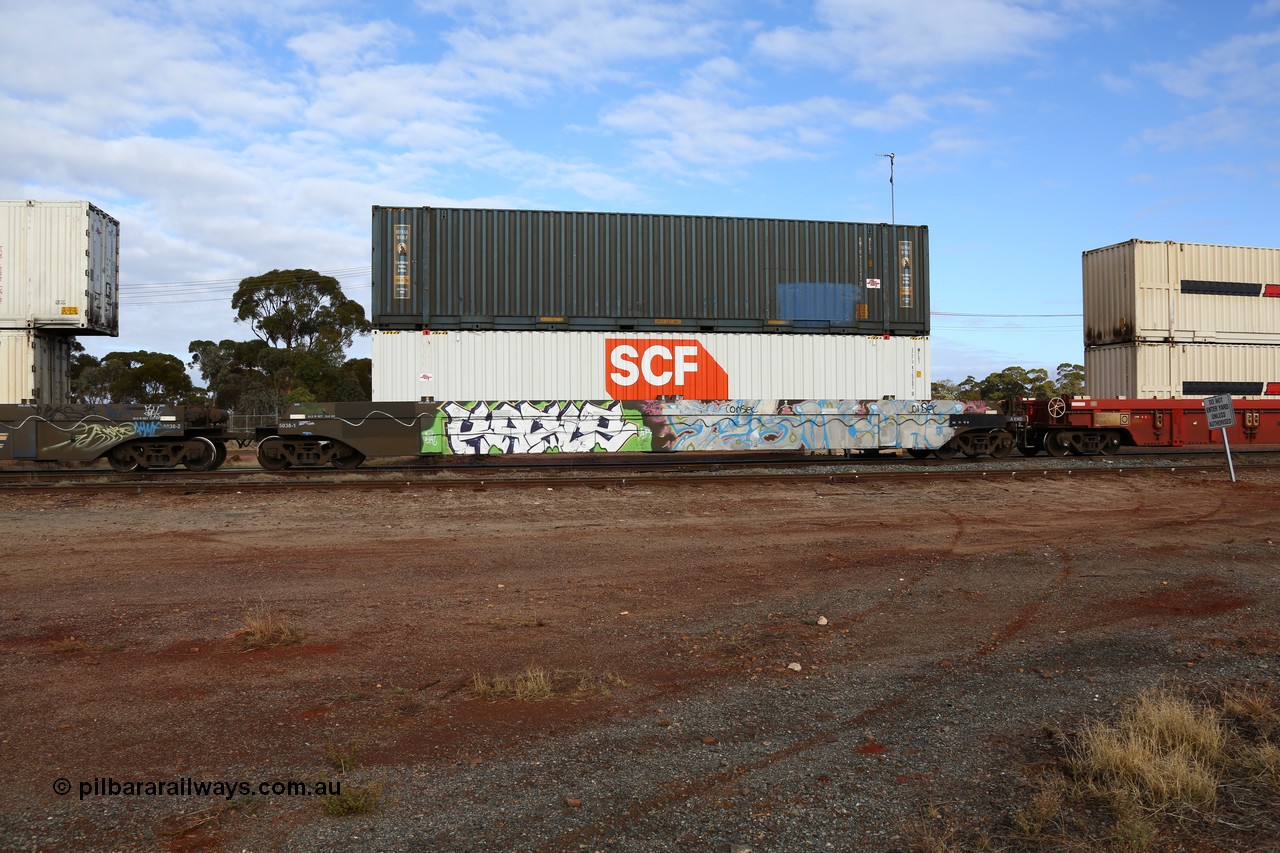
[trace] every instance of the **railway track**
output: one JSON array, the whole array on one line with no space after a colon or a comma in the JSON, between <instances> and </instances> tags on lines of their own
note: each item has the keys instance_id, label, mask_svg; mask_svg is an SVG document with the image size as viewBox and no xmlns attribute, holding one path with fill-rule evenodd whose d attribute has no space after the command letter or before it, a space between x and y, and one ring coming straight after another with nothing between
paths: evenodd
<instances>
[{"instance_id":1,"label":"railway track","mask_svg":"<svg viewBox=\"0 0 1280 853\"><path fill-rule=\"evenodd\" d=\"M69 469L0 469L0 491L46 490L131 490L152 489L186 491L271 490L294 488L348 488L371 489L402 487L445 488L624 487L642 484L700 484L732 482L858 482L912 478L983 479L1150 473L1176 474L1219 470L1227 472L1223 453L1198 449L1174 453L1068 457L1014 457L1003 459L916 460L897 456L739 458L678 460L658 456L630 459L516 462L452 464L405 464L370 466L347 470L320 468L266 472L256 467L228 467L205 473L176 469L119 473L104 467ZM1237 470L1280 467L1280 452L1247 450L1233 454Z\"/></svg>"}]
</instances>

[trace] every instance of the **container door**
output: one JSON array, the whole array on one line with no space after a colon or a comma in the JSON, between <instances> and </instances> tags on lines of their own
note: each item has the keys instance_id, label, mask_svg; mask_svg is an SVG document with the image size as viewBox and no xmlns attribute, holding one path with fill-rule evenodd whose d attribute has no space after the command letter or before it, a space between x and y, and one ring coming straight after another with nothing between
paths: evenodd
<instances>
[{"instance_id":1,"label":"container door","mask_svg":"<svg viewBox=\"0 0 1280 853\"><path fill-rule=\"evenodd\" d=\"M88 222L88 245L89 257L87 291L87 317L88 329L101 331L113 335L118 332L118 280L119 222L90 207Z\"/></svg>"},{"instance_id":2,"label":"container door","mask_svg":"<svg viewBox=\"0 0 1280 853\"><path fill-rule=\"evenodd\" d=\"M428 257L426 225L429 208L394 208L373 206L372 321L375 327L385 330L408 330L426 328L431 318L424 316L427 266L419 261Z\"/></svg>"}]
</instances>

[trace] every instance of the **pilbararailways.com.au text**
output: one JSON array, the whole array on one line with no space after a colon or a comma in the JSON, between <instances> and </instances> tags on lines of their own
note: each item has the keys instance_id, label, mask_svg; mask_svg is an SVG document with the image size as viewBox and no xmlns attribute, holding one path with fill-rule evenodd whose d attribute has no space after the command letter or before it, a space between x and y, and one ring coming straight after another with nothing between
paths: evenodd
<instances>
[{"instance_id":1,"label":"pilbararailways.com.au text","mask_svg":"<svg viewBox=\"0 0 1280 853\"><path fill-rule=\"evenodd\" d=\"M252 796L332 796L341 794L341 780L326 780L311 782L284 780L253 782L242 780L209 780L187 777L165 780L117 780L111 777L96 777L91 780L80 780L76 784L80 801L92 797L170 797L174 796L234 798ZM70 780L60 777L53 782L55 794L64 795L71 793L73 786Z\"/></svg>"}]
</instances>

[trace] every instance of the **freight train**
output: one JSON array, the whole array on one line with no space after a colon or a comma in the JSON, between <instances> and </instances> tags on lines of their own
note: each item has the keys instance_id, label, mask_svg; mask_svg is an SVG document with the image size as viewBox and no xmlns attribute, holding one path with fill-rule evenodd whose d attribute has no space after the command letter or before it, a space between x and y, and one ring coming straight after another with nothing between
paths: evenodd
<instances>
[{"instance_id":1,"label":"freight train","mask_svg":"<svg viewBox=\"0 0 1280 853\"><path fill-rule=\"evenodd\" d=\"M874 453L900 449L915 458L1007 457L1015 448L1024 455L1113 454L1126 447L1153 449L1222 445L1221 431L1209 430L1202 400L1101 400L1084 397L1058 397L1048 400L1025 399L996 406L978 401L731 401L433 402L386 404L299 404L258 445L259 463L268 470L329 464L355 468L368 457L573 452L781 451ZM1280 446L1280 400L1239 400L1236 425L1228 430L1228 439L1238 447Z\"/></svg>"},{"instance_id":2,"label":"freight train","mask_svg":"<svg viewBox=\"0 0 1280 853\"><path fill-rule=\"evenodd\" d=\"M373 207L373 403L299 403L275 424L245 435L228 430L226 413L203 407L65 405L66 348L48 336L62 332L116 334L118 242L114 222L85 202L70 206L0 203L4 216L46 229L53 258L71 256L91 280L111 281L100 293L34 276L21 311L0 318L10 331L0 378L0 458L89 463L103 458L118 472L160 467L211 470L224 463L228 442L256 440L261 467L358 467L369 457L642 451L905 452L916 457L1107 454L1123 449L1217 445L1198 396L1231 393L1241 415L1227 435L1236 446L1280 446L1280 346L1277 342L1280 250L1129 242L1084 256L1086 365L1091 385L1112 398L1060 398L988 404L929 400L929 234L927 226L637 214ZM32 270L55 269L52 259L32 255ZM98 243L81 245L85 218Z\"/></svg>"},{"instance_id":3,"label":"freight train","mask_svg":"<svg viewBox=\"0 0 1280 853\"><path fill-rule=\"evenodd\" d=\"M228 430L226 412L199 406L0 405L0 460L89 463L104 460L117 472L172 468L202 471L217 469L226 459L228 443L256 441L259 465L268 471L325 466L356 468L370 458L607 452L717 452L876 453L900 450L915 458L1006 457L1016 449L1024 455L1113 454L1124 448L1150 449L1221 446L1221 430L1209 430L1202 399L1101 400L1080 396L1046 400L1026 399L997 406L978 401L666 400L510 401L296 404L279 422L246 435ZM1236 423L1227 433L1236 448L1280 447L1280 400L1236 400Z\"/></svg>"}]
</instances>

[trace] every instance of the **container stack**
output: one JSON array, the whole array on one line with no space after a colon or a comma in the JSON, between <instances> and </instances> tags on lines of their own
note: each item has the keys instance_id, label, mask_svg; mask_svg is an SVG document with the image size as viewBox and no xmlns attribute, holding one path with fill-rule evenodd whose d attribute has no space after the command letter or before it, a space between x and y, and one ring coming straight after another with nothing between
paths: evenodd
<instances>
[{"instance_id":1,"label":"container stack","mask_svg":"<svg viewBox=\"0 0 1280 853\"><path fill-rule=\"evenodd\" d=\"M1225 394L1248 398L1280 398L1280 249L1132 240L1083 253L1085 364L1089 395L1101 398L1191 398Z\"/></svg>"},{"instance_id":2,"label":"container stack","mask_svg":"<svg viewBox=\"0 0 1280 853\"><path fill-rule=\"evenodd\" d=\"M54 405L68 402L70 353L74 335L118 335L119 222L88 202L0 201L0 403Z\"/></svg>"},{"instance_id":3,"label":"container stack","mask_svg":"<svg viewBox=\"0 0 1280 853\"><path fill-rule=\"evenodd\" d=\"M929 307L928 230L924 226L614 213L373 207L373 400L472 399L834 399L927 398L929 394Z\"/></svg>"}]
</instances>

